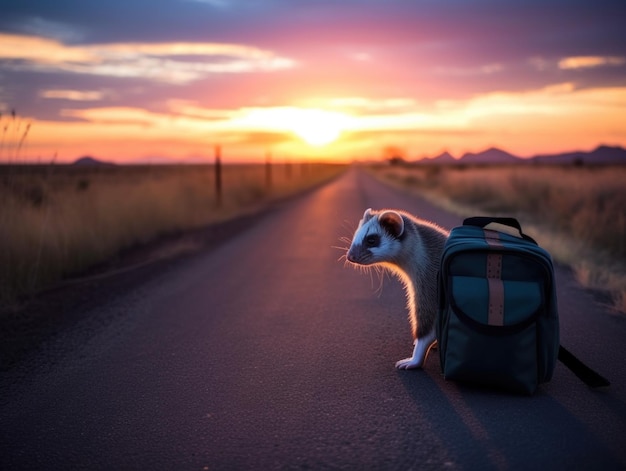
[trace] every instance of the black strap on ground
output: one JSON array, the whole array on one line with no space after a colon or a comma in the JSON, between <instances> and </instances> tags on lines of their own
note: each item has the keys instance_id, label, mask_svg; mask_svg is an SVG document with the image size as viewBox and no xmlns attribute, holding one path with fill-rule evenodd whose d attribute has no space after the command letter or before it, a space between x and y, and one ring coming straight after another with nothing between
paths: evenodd
<instances>
[{"instance_id":1,"label":"black strap on ground","mask_svg":"<svg viewBox=\"0 0 626 471\"><path fill-rule=\"evenodd\" d=\"M592 388L605 387L610 386L610 382L598 373L590 368L579 360L579 359L562 346L559 346L558 359L560 361L568 368L580 379L586 384Z\"/></svg>"}]
</instances>

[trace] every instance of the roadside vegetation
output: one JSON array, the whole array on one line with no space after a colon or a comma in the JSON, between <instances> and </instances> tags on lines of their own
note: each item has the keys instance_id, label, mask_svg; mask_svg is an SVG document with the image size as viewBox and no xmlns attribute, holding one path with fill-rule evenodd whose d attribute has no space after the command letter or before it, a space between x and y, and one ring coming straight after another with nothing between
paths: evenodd
<instances>
[{"instance_id":1,"label":"roadside vegetation","mask_svg":"<svg viewBox=\"0 0 626 471\"><path fill-rule=\"evenodd\" d=\"M20 162L29 127L13 114L0 118L2 146L0 150L0 305L14 302L20 296L34 293L60 280L113 257L123 249L147 243L162 236L199 228L261 210L273 201L295 194L336 176L346 167L340 165L305 163L276 163L272 165L221 165L221 192L217 195L215 165L156 165L152 166L102 165L61 165L53 163L30 165Z\"/></svg>"},{"instance_id":2,"label":"roadside vegetation","mask_svg":"<svg viewBox=\"0 0 626 471\"><path fill-rule=\"evenodd\" d=\"M66 276L113 257L122 249L148 242L160 236L198 228L262 209L270 202L294 194L336 176L344 168L336 165L307 164L273 165L272 180L268 185L265 165L227 165L222 167L222 200L217 202L214 167L210 165L180 166L137 166L81 167L51 164L36 166L0 166L0 300L10 300L21 294L32 293Z\"/></svg>"},{"instance_id":3,"label":"roadside vegetation","mask_svg":"<svg viewBox=\"0 0 626 471\"><path fill-rule=\"evenodd\" d=\"M626 184L626 166L591 166L573 165L561 166L516 164L497 166L376 165L368 167L372 174L397 187L423 195L436 204L465 217L482 214L518 217L525 230L553 255L554 259L571 267L582 285L608 293L615 309L626 313Z\"/></svg>"}]
</instances>

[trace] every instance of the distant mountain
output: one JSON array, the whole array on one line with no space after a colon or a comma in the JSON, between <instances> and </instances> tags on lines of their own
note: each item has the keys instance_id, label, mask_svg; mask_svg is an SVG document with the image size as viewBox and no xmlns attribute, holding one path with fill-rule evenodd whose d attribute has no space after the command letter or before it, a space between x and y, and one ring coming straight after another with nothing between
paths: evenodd
<instances>
[{"instance_id":1,"label":"distant mountain","mask_svg":"<svg viewBox=\"0 0 626 471\"><path fill-rule=\"evenodd\" d=\"M466 153L459 159L455 159L447 151L441 154L430 158L424 158L417 162L421 164L492 164L525 163L567 165L582 164L586 165L603 164L626 164L626 149L619 146L610 146L602 145L589 152L582 151L566 152L567 153L538 155L530 158L521 158L500 149L492 148L486 150L478 153Z\"/></svg>"},{"instance_id":2,"label":"distant mountain","mask_svg":"<svg viewBox=\"0 0 626 471\"><path fill-rule=\"evenodd\" d=\"M115 164L97 159L90 156L85 156L78 159L72 163L73 166L90 167L101 166L99 167L106 166L114 166Z\"/></svg>"},{"instance_id":3,"label":"distant mountain","mask_svg":"<svg viewBox=\"0 0 626 471\"><path fill-rule=\"evenodd\" d=\"M429 159L428 159L427 163L440 164L448 164L457 162L457 160L448 152L446 151L436 156Z\"/></svg>"},{"instance_id":4,"label":"distant mountain","mask_svg":"<svg viewBox=\"0 0 626 471\"><path fill-rule=\"evenodd\" d=\"M494 148L490 148L486 150L478 153L466 153L459 159L458 163L469 164L486 164L509 163L513 163L520 162L520 158L500 149Z\"/></svg>"},{"instance_id":5,"label":"distant mountain","mask_svg":"<svg viewBox=\"0 0 626 471\"><path fill-rule=\"evenodd\" d=\"M539 155L532 158L532 162L548 164L573 164L577 163L586 164L626 164L626 149L618 146L613 147L611 146L602 145L590 152L578 151L549 155Z\"/></svg>"}]
</instances>

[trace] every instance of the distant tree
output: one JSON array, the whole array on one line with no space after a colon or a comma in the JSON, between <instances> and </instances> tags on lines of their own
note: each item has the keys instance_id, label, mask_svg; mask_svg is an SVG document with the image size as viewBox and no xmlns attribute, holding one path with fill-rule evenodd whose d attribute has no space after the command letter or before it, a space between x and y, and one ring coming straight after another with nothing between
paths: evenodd
<instances>
[{"instance_id":1,"label":"distant tree","mask_svg":"<svg viewBox=\"0 0 626 471\"><path fill-rule=\"evenodd\" d=\"M384 158L392 165L400 165L406 163L405 155L405 151L399 147L393 146L387 146L384 150Z\"/></svg>"}]
</instances>

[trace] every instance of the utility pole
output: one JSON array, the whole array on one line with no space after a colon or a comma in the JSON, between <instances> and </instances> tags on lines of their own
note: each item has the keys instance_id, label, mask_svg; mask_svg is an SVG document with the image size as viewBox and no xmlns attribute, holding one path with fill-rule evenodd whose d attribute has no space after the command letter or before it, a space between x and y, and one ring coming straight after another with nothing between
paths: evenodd
<instances>
[{"instance_id":1,"label":"utility pole","mask_svg":"<svg viewBox=\"0 0 626 471\"><path fill-rule=\"evenodd\" d=\"M221 145L216 145L215 148L215 199L217 207L221 207L222 201L222 182L221 149Z\"/></svg>"}]
</instances>

